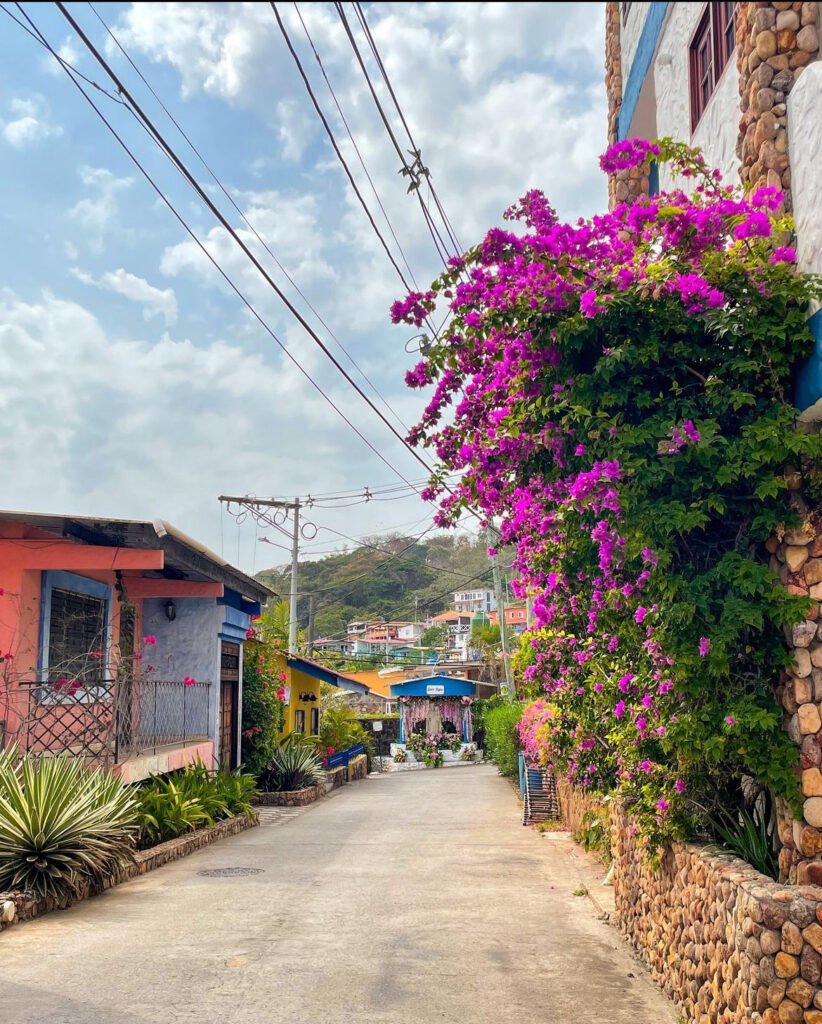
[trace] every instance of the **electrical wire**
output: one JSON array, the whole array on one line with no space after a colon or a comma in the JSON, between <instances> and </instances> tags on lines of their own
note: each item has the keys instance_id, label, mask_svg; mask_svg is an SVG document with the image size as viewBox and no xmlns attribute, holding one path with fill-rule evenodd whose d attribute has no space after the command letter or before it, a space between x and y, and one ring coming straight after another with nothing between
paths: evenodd
<instances>
[{"instance_id":1,"label":"electrical wire","mask_svg":"<svg viewBox=\"0 0 822 1024\"><path fill-rule=\"evenodd\" d=\"M354 0L352 5L370 48L385 85L393 102L398 115L405 130L412 150L412 154L421 162L421 151L415 141L407 120L398 100L390 80L385 66L366 18L362 5L358 0ZM426 179L433 199L457 255L464 251L432 183L430 173L426 171Z\"/></svg>"},{"instance_id":2,"label":"electrical wire","mask_svg":"<svg viewBox=\"0 0 822 1024\"><path fill-rule=\"evenodd\" d=\"M407 484L412 485L394 466L357 428L311 376L283 343L250 301L229 276L164 193L81 84L74 78L71 70L61 62L61 66L77 89L81 93L152 188L231 289L299 371L348 426L381 461ZM54 49L18 3L17 7L55 58L59 59ZM63 10L66 17L73 23L73 18Z\"/></svg>"},{"instance_id":3,"label":"electrical wire","mask_svg":"<svg viewBox=\"0 0 822 1024\"><path fill-rule=\"evenodd\" d=\"M408 165L407 161L374 87L358 45L352 31L342 4L338 2L334 5L366 81L379 115L401 162L401 175L410 177L409 191L415 191L425 220L440 261L447 266L450 253L419 192L419 182L412 167Z\"/></svg>"},{"instance_id":4,"label":"electrical wire","mask_svg":"<svg viewBox=\"0 0 822 1024\"><path fill-rule=\"evenodd\" d=\"M307 40L310 46L343 125L376 200L413 283L416 290L419 288L411 267L400 242L358 145L315 45L296 2L294 6Z\"/></svg>"},{"instance_id":5,"label":"electrical wire","mask_svg":"<svg viewBox=\"0 0 822 1024\"><path fill-rule=\"evenodd\" d=\"M211 178L249 229L264 248L275 264L329 335L375 393L385 407L405 431L409 430L378 389L296 282L246 215L206 160L199 149L160 97L112 30L97 10L91 0L87 0L88 6L115 44L198 159Z\"/></svg>"},{"instance_id":6,"label":"electrical wire","mask_svg":"<svg viewBox=\"0 0 822 1024\"><path fill-rule=\"evenodd\" d=\"M56 0L56 5L65 18L106 73L163 150L212 213L252 263L313 341L318 346L351 386L411 455L431 474L432 468L396 429L353 379L273 279L197 181L183 162L145 113L129 91L68 10L62 0ZM369 446L388 465L392 465L368 442ZM392 470L406 482L410 482L392 466ZM347 418L348 425L356 430ZM280 343L284 351L288 350Z\"/></svg>"},{"instance_id":7,"label":"electrical wire","mask_svg":"<svg viewBox=\"0 0 822 1024\"><path fill-rule=\"evenodd\" d=\"M296 65L316 112L322 123L328 137L362 208L406 291L412 290L380 231L359 189L319 103L275 3L270 0L270 4L287 47Z\"/></svg>"}]
</instances>

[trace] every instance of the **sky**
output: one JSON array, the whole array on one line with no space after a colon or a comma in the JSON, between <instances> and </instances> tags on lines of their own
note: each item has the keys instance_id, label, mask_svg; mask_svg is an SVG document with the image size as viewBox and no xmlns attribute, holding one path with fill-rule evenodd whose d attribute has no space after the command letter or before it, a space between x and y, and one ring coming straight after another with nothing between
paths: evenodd
<instances>
[{"instance_id":1,"label":"sky","mask_svg":"<svg viewBox=\"0 0 822 1024\"><path fill-rule=\"evenodd\" d=\"M0 12L0 251L0 508L168 520L250 572L284 561L288 552L260 541L288 542L278 531L237 522L220 509L218 494L304 496L422 481L425 472L324 356L265 280L121 103L91 88L95 101L184 219L297 361L389 464L366 447L242 304L115 140L51 54ZM415 362L413 329L389 324L388 308L404 289L354 195L317 117L268 3L98 3L94 7L334 336L330 336L216 186L86 3L69 4L72 14L273 277L357 382L402 432L419 417L425 397L404 387L404 371ZM392 85L460 243L473 245L527 189L542 188L564 218L590 215L606 207L606 186L595 157L606 147L603 66L604 3L373 3L363 6ZM395 153L333 4L307 2L298 7L416 281L425 288L442 269L417 202L407 192ZM318 555L344 540L394 529L421 534L432 511L407 487L403 498L305 511L304 555ZM291 3L278 7L343 152L399 263L398 254ZM101 86L111 82L54 5L29 3L23 6L61 57Z\"/></svg>"}]
</instances>

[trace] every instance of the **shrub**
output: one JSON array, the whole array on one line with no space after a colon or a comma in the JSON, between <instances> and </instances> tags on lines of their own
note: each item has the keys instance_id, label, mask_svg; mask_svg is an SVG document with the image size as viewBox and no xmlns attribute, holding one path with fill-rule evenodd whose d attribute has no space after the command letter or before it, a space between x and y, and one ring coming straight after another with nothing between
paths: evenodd
<instances>
[{"instance_id":1,"label":"shrub","mask_svg":"<svg viewBox=\"0 0 822 1024\"><path fill-rule=\"evenodd\" d=\"M266 768L260 778L260 784L264 791L291 791L306 788L317 784L325 777L321 759L312 747L291 735L278 743Z\"/></svg>"},{"instance_id":2,"label":"shrub","mask_svg":"<svg viewBox=\"0 0 822 1024\"><path fill-rule=\"evenodd\" d=\"M170 778L155 778L149 785L138 790L140 835L140 847L145 848L173 839L188 832L215 824L213 820L196 798L185 797L178 783Z\"/></svg>"},{"instance_id":3,"label":"shrub","mask_svg":"<svg viewBox=\"0 0 822 1024\"><path fill-rule=\"evenodd\" d=\"M354 711L347 704L337 703L323 709L321 718L319 742L323 754L330 749L340 752L362 743L370 760L373 750L373 734L360 724Z\"/></svg>"},{"instance_id":4,"label":"shrub","mask_svg":"<svg viewBox=\"0 0 822 1024\"><path fill-rule=\"evenodd\" d=\"M522 714L522 706L514 703L501 703L487 711L484 720L486 753L494 762L502 773L509 777L517 777L519 773L519 760L520 742L517 728Z\"/></svg>"},{"instance_id":5,"label":"shrub","mask_svg":"<svg viewBox=\"0 0 822 1024\"><path fill-rule=\"evenodd\" d=\"M0 758L0 889L33 891L62 900L73 896L89 882L99 882L132 857L137 830L137 809L133 793L108 772L87 769L81 760L66 756L33 758L27 754L15 768L13 762L16 752L8 753Z\"/></svg>"},{"instance_id":6,"label":"shrub","mask_svg":"<svg viewBox=\"0 0 822 1024\"><path fill-rule=\"evenodd\" d=\"M237 814L251 815L251 805L257 791L254 777L241 770L211 772L200 761L180 771L164 776L157 776L135 788L139 807L140 845L145 847L164 842L200 828L212 826L216 821Z\"/></svg>"},{"instance_id":7,"label":"shrub","mask_svg":"<svg viewBox=\"0 0 822 1024\"><path fill-rule=\"evenodd\" d=\"M396 752L393 757L394 763L406 763L408 760L408 755L407 751L400 748L396 750Z\"/></svg>"},{"instance_id":8,"label":"shrub","mask_svg":"<svg viewBox=\"0 0 822 1024\"><path fill-rule=\"evenodd\" d=\"M250 638L244 645L243 656L242 743L241 755L243 766L255 777L264 769L272 754L285 718L284 685L282 670L285 663L279 649L270 643Z\"/></svg>"}]
</instances>

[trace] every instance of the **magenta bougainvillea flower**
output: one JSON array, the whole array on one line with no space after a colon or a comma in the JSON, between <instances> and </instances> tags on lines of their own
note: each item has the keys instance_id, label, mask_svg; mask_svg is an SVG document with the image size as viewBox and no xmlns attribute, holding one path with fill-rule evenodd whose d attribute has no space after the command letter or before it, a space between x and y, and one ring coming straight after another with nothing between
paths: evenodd
<instances>
[{"instance_id":1,"label":"magenta bougainvillea flower","mask_svg":"<svg viewBox=\"0 0 822 1024\"><path fill-rule=\"evenodd\" d=\"M516 657L520 694L528 700L518 729L527 758L556 766L580 785L627 794L644 830L655 842L680 833L713 766L702 750L719 750L731 772L775 776L757 757L772 756L784 739L769 684L780 672L780 652L757 648L757 637L769 629L776 635L795 610L772 600L774 580L757 550L784 512L783 459L822 456L822 437L796 433L789 396L791 371L813 345L805 324L809 302L820 286L796 273L794 251L782 243L790 230L779 189L734 189L699 154L669 140L630 140L615 143L600 161L609 175L664 162L677 178L672 190L617 205L599 216L564 224L541 191L530 191L506 211L507 228L493 228L426 291L416 291L394 304L391 319L428 332L446 313L448 327L431 334L424 358L406 375L409 387L426 390L426 405L408 439L440 464L423 496L436 504L435 523L454 526L467 507L500 529L499 550L513 551L513 590L531 601L533 626ZM747 702L761 713L717 724L716 694L737 710ZM775 787L789 800L796 775L786 768ZM767 742L745 740L748 719L768 731Z\"/></svg>"}]
</instances>

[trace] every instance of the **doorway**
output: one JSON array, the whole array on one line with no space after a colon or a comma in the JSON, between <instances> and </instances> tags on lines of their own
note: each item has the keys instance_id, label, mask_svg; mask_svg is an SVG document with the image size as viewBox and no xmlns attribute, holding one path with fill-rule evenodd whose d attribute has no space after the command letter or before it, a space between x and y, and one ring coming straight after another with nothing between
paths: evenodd
<instances>
[{"instance_id":1,"label":"doorway","mask_svg":"<svg viewBox=\"0 0 822 1024\"><path fill-rule=\"evenodd\" d=\"M237 734L239 703L240 661L240 644L221 640L220 681L219 752L219 761L221 769L230 770L237 765Z\"/></svg>"}]
</instances>

